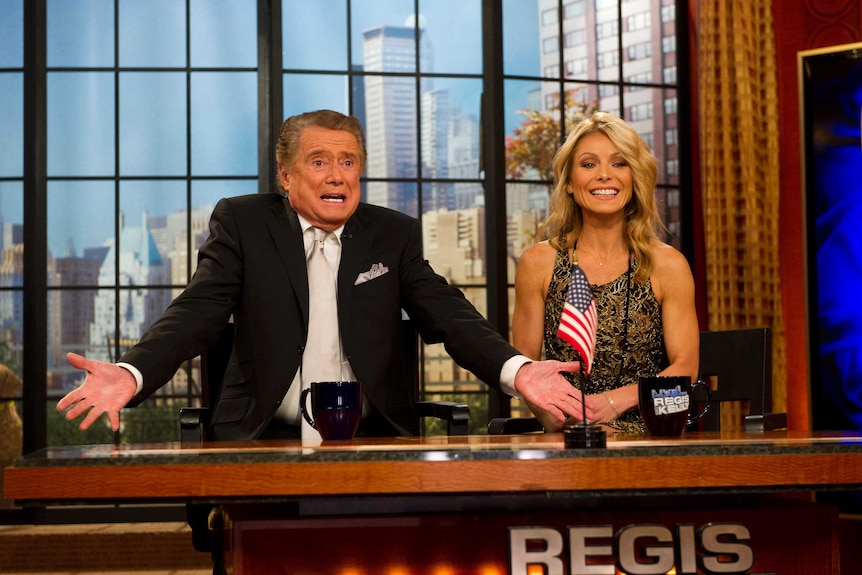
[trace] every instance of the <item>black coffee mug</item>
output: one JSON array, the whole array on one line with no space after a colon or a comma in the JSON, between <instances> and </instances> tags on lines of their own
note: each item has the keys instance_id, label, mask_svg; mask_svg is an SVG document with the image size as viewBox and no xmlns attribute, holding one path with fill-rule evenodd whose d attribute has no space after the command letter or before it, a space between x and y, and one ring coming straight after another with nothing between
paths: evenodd
<instances>
[{"instance_id":1,"label":"black coffee mug","mask_svg":"<svg viewBox=\"0 0 862 575\"><path fill-rule=\"evenodd\" d=\"M708 411L710 392L708 385L701 381L692 382L688 376L641 376L639 380L639 408L648 433L652 436L671 437L681 436L686 427L701 418ZM707 400L700 411L692 416L691 411L691 389L697 386L703 386L707 394Z\"/></svg>"},{"instance_id":2,"label":"black coffee mug","mask_svg":"<svg viewBox=\"0 0 862 575\"><path fill-rule=\"evenodd\" d=\"M309 388L303 390L300 397L300 407L302 415L309 424L320 433L322 440L345 440L352 439L356 431L361 417L362 403L361 384L357 381L335 381L333 382L312 382ZM306 405L309 392L311 396L311 411L313 419L309 415Z\"/></svg>"}]
</instances>

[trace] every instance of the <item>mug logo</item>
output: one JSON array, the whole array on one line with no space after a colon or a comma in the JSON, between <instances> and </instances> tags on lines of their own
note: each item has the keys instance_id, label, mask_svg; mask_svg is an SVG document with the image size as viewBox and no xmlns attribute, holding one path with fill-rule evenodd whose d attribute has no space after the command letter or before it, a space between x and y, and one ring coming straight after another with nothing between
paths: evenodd
<instances>
[{"instance_id":1,"label":"mug logo","mask_svg":"<svg viewBox=\"0 0 862 575\"><path fill-rule=\"evenodd\" d=\"M689 394L682 390L680 385L670 389L651 390L651 393L655 415L668 415L681 412L687 412L689 409Z\"/></svg>"}]
</instances>

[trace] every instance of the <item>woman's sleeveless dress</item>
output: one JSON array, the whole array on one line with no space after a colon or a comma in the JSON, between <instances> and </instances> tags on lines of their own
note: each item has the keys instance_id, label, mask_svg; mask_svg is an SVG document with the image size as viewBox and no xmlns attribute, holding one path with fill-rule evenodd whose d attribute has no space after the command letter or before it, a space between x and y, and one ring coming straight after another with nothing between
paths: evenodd
<instances>
[{"instance_id":1,"label":"woman's sleeveless dress","mask_svg":"<svg viewBox=\"0 0 862 575\"><path fill-rule=\"evenodd\" d=\"M611 282L603 285L590 285L597 307L598 323L593 365L588 384L584 386L584 374L565 374L576 386L587 394L594 394L636 383L640 375L656 375L667 363L662 330L661 307L653 293L650 280L634 282L637 260L632 263L630 287L627 281L629 274L625 273ZM546 358L562 361L580 361L580 355L566 342L557 335L562 310L571 277L571 265L566 251L558 251L545 303L544 346ZM636 407L621 414L618 420L606 423L612 428L628 432L644 431L643 423ZM626 300L629 289L628 300L628 313L626 313Z\"/></svg>"}]
</instances>

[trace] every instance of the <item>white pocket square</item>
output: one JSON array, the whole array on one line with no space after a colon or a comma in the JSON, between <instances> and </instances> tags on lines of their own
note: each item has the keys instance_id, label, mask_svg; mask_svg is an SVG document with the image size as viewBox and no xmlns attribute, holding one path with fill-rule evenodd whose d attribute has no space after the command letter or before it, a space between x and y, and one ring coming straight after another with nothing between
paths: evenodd
<instances>
[{"instance_id":1,"label":"white pocket square","mask_svg":"<svg viewBox=\"0 0 862 575\"><path fill-rule=\"evenodd\" d=\"M355 286L376 278L389 272L389 269L381 263L377 263L372 265L371 269L369 271L360 273L354 283Z\"/></svg>"}]
</instances>

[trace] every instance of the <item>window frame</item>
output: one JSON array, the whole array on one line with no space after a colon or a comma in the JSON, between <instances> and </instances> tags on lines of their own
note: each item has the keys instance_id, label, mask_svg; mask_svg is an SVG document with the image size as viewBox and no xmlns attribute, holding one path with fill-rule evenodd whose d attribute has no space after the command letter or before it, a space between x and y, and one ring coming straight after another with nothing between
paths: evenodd
<instances>
[{"instance_id":1,"label":"window frame","mask_svg":"<svg viewBox=\"0 0 862 575\"><path fill-rule=\"evenodd\" d=\"M24 190L24 243L27 247L23 267L23 357L22 380L36 384L25 385L22 395L24 422L24 451L31 452L46 446L46 411L48 407L46 350L48 341L48 288L46 275L47 249L47 195L46 81L47 75L45 38L46 30L46 0L25 0L24 5ZM503 134L503 39L496 32L502 29L502 9L504 0L482 0L483 24L483 99L481 124L486 205L487 311L489 321L502 333L508 333L508 306L510 285L507 279L505 198L498 198L487 190L505 189ZM281 4L280 0L257 0L258 39L258 191L267 192L277 189L276 164L272 147L282 121ZM676 46L688 46L686 14L687 4L684 0L667 0L660 10L663 16L673 10L676 15ZM680 193L682 251L691 259L693 247L691 203L690 194ZM509 415L508 397L497 391L489 390L489 418ZM690 117L689 89L686 83L677 83L677 113L680 118ZM691 162L680 157L678 190L691 189ZM555 9L561 38L563 22L570 18L571 7L580 3L560 0ZM679 130L677 144L681 150L690 150L688 130ZM688 54L677 51L676 70L688 70ZM617 37L621 37L622 13L618 3ZM618 97L622 100L625 90L620 90ZM541 78L541 70L536 70L536 78ZM566 78L559 78L562 87Z\"/></svg>"}]
</instances>

